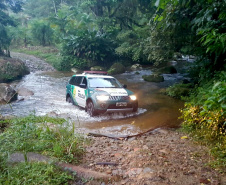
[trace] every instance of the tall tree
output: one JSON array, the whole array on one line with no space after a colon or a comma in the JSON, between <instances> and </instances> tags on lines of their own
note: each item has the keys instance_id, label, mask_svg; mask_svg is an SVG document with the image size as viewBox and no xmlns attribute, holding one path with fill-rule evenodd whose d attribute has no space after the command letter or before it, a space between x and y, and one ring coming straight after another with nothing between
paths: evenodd
<instances>
[{"instance_id":1,"label":"tall tree","mask_svg":"<svg viewBox=\"0 0 226 185\"><path fill-rule=\"evenodd\" d=\"M11 40L9 36L8 35L6 27L9 26L16 26L16 25L13 19L8 15L7 10L10 9L15 12L17 12L21 10L21 8L22 2L20 1L4 0L6 1L0 2L0 55L3 55L10 56L9 49L10 42Z\"/></svg>"}]
</instances>

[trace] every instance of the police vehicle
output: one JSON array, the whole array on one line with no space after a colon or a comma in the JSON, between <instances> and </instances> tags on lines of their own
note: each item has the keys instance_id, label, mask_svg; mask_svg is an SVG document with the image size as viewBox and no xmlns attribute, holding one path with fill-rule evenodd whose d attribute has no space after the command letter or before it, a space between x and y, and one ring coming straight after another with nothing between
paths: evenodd
<instances>
[{"instance_id":1,"label":"police vehicle","mask_svg":"<svg viewBox=\"0 0 226 185\"><path fill-rule=\"evenodd\" d=\"M73 75L66 86L66 101L75 105L79 106L83 108L87 111L90 116L94 116L98 114L112 113L117 112L124 112L122 113L131 112L136 112L138 109L138 102L137 98L133 92L127 89L127 85L121 85L118 80L111 76L107 75L107 72L99 71L84 71L84 74Z\"/></svg>"}]
</instances>

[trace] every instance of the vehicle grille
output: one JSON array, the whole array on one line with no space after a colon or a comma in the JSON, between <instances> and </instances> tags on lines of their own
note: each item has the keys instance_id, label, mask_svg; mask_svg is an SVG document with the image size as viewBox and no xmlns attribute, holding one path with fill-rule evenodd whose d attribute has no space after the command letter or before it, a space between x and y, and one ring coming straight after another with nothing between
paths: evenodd
<instances>
[{"instance_id":1,"label":"vehicle grille","mask_svg":"<svg viewBox=\"0 0 226 185\"><path fill-rule=\"evenodd\" d=\"M109 105L107 109L122 109L129 108L133 108L132 104L128 104L127 106L120 107L115 105L115 104L113 105Z\"/></svg>"},{"instance_id":2,"label":"vehicle grille","mask_svg":"<svg viewBox=\"0 0 226 185\"><path fill-rule=\"evenodd\" d=\"M110 96L110 98L109 99L114 101L125 100L129 100L130 99L129 96Z\"/></svg>"}]
</instances>

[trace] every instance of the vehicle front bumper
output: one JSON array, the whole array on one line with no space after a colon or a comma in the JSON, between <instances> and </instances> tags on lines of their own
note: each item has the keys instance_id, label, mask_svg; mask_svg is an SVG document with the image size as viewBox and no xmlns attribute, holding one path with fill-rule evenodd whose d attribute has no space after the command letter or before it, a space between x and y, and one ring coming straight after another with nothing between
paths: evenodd
<instances>
[{"instance_id":1,"label":"vehicle front bumper","mask_svg":"<svg viewBox=\"0 0 226 185\"><path fill-rule=\"evenodd\" d=\"M131 112L133 111L135 106L138 106L138 102L137 100L133 101L132 100L130 101L122 101L127 103L127 106L116 106L117 101L98 102L98 100L95 105L95 109L98 113L105 114L110 113L114 113L123 112L121 113Z\"/></svg>"}]
</instances>

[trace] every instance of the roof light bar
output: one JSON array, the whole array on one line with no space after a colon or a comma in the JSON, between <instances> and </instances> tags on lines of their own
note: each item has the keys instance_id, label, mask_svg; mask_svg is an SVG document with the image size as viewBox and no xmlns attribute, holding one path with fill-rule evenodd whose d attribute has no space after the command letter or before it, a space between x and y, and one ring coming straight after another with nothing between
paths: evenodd
<instances>
[{"instance_id":1,"label":"roof light bar","mask_svg":"<svg viewBox=\"0 0 226 185\"><path fill-rule=\"evenodd\" d=\"M104 71L84 71L83 74L91 74L104 75L108 75L108 73Z\"/></svg>"}]
</instances>

